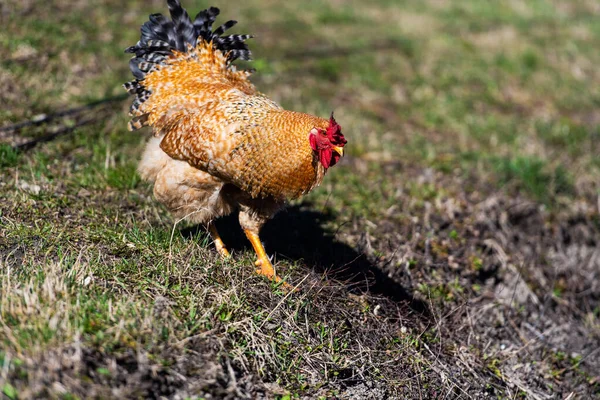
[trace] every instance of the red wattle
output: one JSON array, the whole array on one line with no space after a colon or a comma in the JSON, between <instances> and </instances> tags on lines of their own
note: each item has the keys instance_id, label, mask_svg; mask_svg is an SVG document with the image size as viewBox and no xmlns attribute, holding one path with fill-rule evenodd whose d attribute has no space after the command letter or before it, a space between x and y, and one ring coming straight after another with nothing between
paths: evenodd
<instances>
[{"instance_id":1,"label":"red wattle","mask_svg":"<svg viewBox=\"0 0 600 400\"><path fill-rule=\"evenodd\" d=\"M321 163L325 169L327 169L331 166L332 156L333 151L330 149L324 149L326 150L321 150L319 153L319 158Z\"/></svg>"}]
</instances>

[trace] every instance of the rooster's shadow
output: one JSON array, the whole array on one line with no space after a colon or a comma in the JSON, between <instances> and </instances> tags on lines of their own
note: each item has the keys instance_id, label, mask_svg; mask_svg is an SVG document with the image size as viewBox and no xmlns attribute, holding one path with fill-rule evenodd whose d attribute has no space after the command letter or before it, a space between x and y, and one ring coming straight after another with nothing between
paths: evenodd
<instances>
[{"instance_id":1,"label":"rooster's shadow","mask_svg":"<svg viewBox=\"0 0 600 400\"><path fill-rule=\"evenodd\" d=\"M275 255L276 260L302 261L317 273L326 274L328 278L344 283L349 291L357 294L366 292L385 297L394 302L409 306L412 311L424 317L430 314L426 303L413 297L407 290L381 270L362 253L335 238L335 234L324 228L325 223L335 219L335 215L317 211L309 203L305 202L301 204L288 207L279 213L271 220L266 223L261 232L261 238L268 254ZM246 251L250 246L241 229L237 219L237 213L216 220L217 228L228 248L234 252ZM208 235L201 225L182 229L183 236Z\"/></svg>"}]
</instances>

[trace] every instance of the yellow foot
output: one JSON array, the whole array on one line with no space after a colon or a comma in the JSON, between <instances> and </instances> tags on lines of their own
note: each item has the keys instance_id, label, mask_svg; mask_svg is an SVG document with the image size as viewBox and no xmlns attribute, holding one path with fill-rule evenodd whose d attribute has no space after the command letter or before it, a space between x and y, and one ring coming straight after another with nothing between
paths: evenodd
<instances>
[{"instance_id":1,"label":"yellow foot","mask_svg":"<svg viewBox=\"0 0 600 400\"><path fill-rule=\"evenodd\" d=\"M256 274L262 275L268 278L268 279L277 283L281 283L281 287L283 287L286 291L294 288L277 275L276 274L274 269L271 263L267 257L263 259L259 258L259 259L255 261L255 265L260 268L256 269Z\"/></svg>"},{"instance_id":2,"label":"yellow foot","mask_svg":"<svg viewBox=\"0 0 600 400\"><path fill-rule=\"evenodd\" d=\"M220 240L216 241L215 239L214 244L215 242L215 247L219 254L224 258L228 258L231 256L229 252L222 241Z\"/></svg>"},{"instance_id":3,"label":"yellow foot","mask_svg":"<svg viewBox=\"0 0 600 400\"><path fill-rule=\"evenodd\" d=\"M215 245L215 247L218 252L223 258L227 258L231 256L229 252L225 246L214 224L210 223L208 226L208 229L212 239Z\"/></svg>"},{"instance_id":4,"label":"yellow foot","mask_svg":"<svg viewBox=\"0 0 600 400\"><path fill-rule=\"evenodd\" d=\"M257 234L249 230L245 229L244 231L247 237L251 243L258 257L257 262L256 260L255 265L259 268L255 271L259 274L264 276L273 281L278 283L282 283L282 286L286 289L291 289L291 286L284 281L278 276L277 276L273 267L271 263Z\"/></svg>"},{"instance_id":5,"label":"yellow foot","mask_svg":"<svg viewBox=\"0 0 600 400\"><path fill-rule=\"evenodd\" d=\"M255 266L260 267L256 271L257 274L263 275L272 280L275 280L276 282L280 282L281 278L277 276L273 267L269 260L266 258L260 258L255 261Z\"/></svg>"}]
</instances>

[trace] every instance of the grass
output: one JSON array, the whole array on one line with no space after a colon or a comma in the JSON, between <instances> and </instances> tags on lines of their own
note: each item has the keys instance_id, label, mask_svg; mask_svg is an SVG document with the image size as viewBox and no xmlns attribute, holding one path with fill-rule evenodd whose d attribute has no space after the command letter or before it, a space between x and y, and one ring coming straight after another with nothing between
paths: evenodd
<instances>
[{"instance_id":1,"label":"grass","mask_svg":"<svg viewBox=\"0 0 600 400\"><path fill-rule=\"evenodd\" d=\"M218 222L235 257L221 261L203 229L174 222L134 170L146 136L126 131L126 104L120 84L130 79L124 48L138 41L139 27L150 13L167 11L162 1L26 2L11 1L0 9L0 43L1 127L105 99L90 109L0 134L0 389L6 398L169 397L370 398L589 398L600 395L598 352L600 345L600 252L599 182L600 170L600 78L598 74L600 25L594 1L458 2L417 1L331 2L323 0L278 3L256 0L234 6L217 2L225 16L240 20L238 32L253 32L254 80L259 89L288 108L326 116L334 109L349 141L346 158L329 172L322 186L289 207L266 225L263 236L269 254L275 254L277 271L302 290L291 294L253 274L254 257L233 217ZM191 13L209 5L205 0L183 3ZM49 140L30 144L53 133Z\"/></svg>"}]
</instances>

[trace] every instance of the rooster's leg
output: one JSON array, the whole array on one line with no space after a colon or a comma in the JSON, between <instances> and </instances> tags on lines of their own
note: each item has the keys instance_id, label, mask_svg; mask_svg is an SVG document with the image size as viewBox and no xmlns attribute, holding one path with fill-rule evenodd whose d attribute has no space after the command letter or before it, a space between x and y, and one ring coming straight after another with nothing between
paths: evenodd
<instances>
[{"instance_id":1,"label":"rooster's leg","mask_svg":"<svg viewBox=\"0 0 600 400\"><path fill-rule=\"evenodd\" d=\"M208 229L212 239L215 245L216 249L222 257L229 257L230 255L229 251L228 251L223 242L217 230L215 225L212 222L208 224Z\"/></svg>"},{"instance_id":2,"label":"rooster's leg","mask_svg":"<svg viewBox=\"0 0 600 400\"><path fill-rule=\"evenodd\" d=\"M275 282L281 283L284 288L289 288L288 284L282 281L280 277L276 275L275 271L267 255L259 237L259 233L264 223L279 209L280 204L273 201L262 200L258 201L249 201L252 207L246 204L240 203L239 221L242 228L248 239L251 243L256 253L257 257L255 264L258 268L255 272L266 277Z\"/></svg>"},{"instance_id":3,"label":"rooster's leg","mask_svg":"<svg viewBox=\"0 0 600 400\"><path fill-rule=\"evenodd\" d=\"M256 272L267 277L268 278L277 282L280 282L282 279L275 274L275 271L268 257L257 233L254 232L248 229L243 229L248 239L251 243L257 255L257 260L254 264L259 268Z\"/></svg>"}]
</instances>

